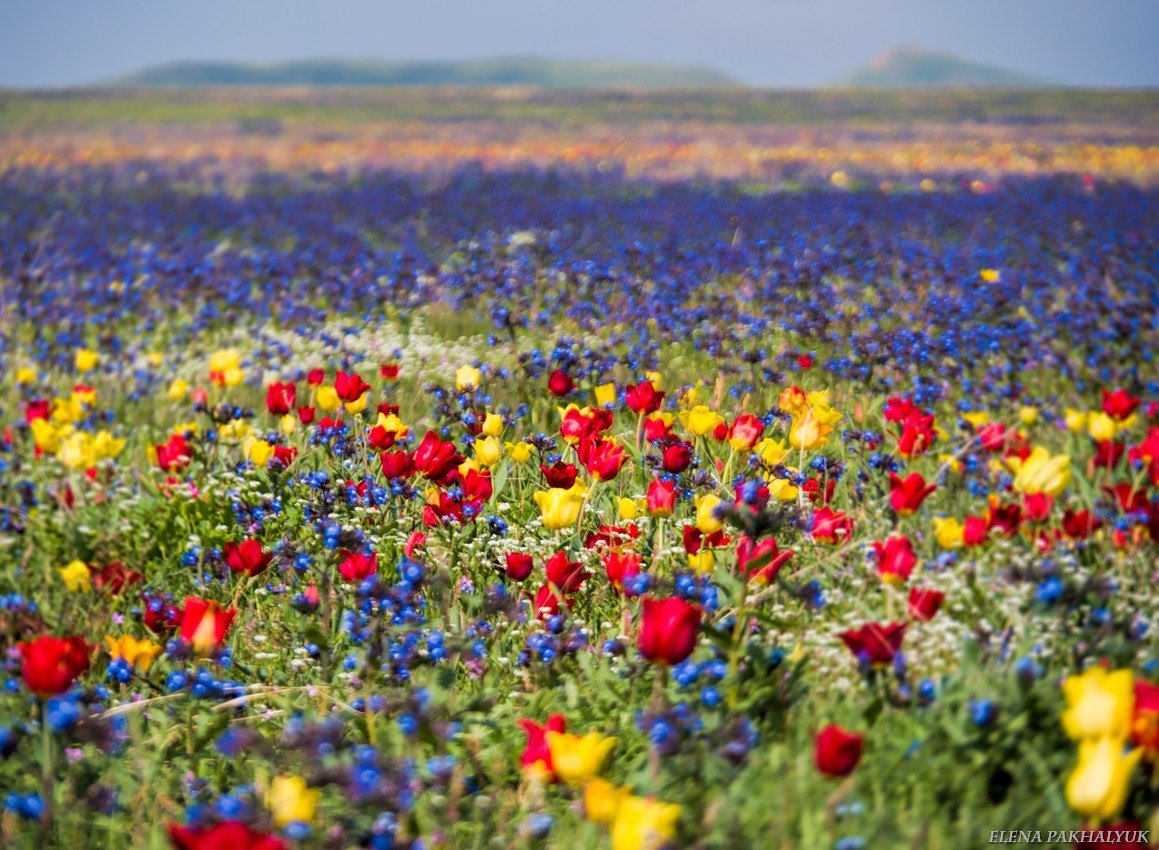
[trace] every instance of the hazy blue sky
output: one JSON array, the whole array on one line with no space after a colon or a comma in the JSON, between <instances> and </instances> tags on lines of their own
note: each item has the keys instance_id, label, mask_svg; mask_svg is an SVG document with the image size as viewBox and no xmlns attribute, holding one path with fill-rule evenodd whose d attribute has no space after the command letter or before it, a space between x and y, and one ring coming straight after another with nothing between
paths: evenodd
<instances>
[{"instance_id":1,"label":"hazy blue sky","mask_svg":"<svg viewBox=\"0 0 1159 850\"><path fill-rule=\"evenodd\" d=\"M0 0L0 86L63 85L95 81L152 64L182 59L270 61L300 58L367 57L396 59L471 58L513 54L689 63L716 67L748 83L763 85L808 85L826 82L860 65L882 50L897 44L913 44L1069 83L1100 85L1159 85L1159 0L654 0Z\"/></svg>"}]
</instances>

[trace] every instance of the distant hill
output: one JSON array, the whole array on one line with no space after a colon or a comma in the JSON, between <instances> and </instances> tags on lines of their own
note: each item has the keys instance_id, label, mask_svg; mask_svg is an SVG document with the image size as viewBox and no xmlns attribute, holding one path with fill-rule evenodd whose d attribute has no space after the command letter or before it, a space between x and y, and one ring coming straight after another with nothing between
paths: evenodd
<instances>
[{"instance_id":1,"label":"distant hill","mask_svg":"<svg viewBox=\"0 0 1159 850\"><path fill-rule=\"evenodd\" d=\"M835 82L835 85L890 88L925 87L1019 87L1052 85L1051 81L993 66L967 61L951 55L926 51L919 48L902 46L890 49L877 56L866 66Z\"/></svg>"},{"instance_id":2,"label":"distant hill","mask_svg":"<svg viewBox=\"0 0 1159 850\"><path fill-rule=\"evenodd\" d=\"M152 67L105 82L114 86L396 86L423 85L523 85L553 87L625 86L636 87L714 87L739 85L735 79L714 70L695 66L672 66L637 63L542 59L534 57L510 57L467 61L379 61L315 60L268 64L255 64L228 62L181 62Z\"/></svg>"}]
</instances>

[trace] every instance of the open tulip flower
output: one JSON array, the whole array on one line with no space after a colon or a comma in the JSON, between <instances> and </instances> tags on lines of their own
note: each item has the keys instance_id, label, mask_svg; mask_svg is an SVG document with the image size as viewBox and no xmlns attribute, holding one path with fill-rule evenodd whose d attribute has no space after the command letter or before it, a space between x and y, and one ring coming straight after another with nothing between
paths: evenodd
<instances>
[{"instance_id":1,"label":"open tulip flower","mask_svg":"<svg viewBox=\"0 0 1159 850\"><path fill-rule=\"evenodd\" d=\"M1154 90L916 91L573 90L355 86L332 90L118 88L0 92L0 847L104 847L155 850L667 848L1138 847L1154 843L1159 823L1159 101ZM37 54L18 18L45 4L12 3L1 31L11 68ZM112 0L82 20L89 45L118 21Z\"/></svg>"}]
</instances>

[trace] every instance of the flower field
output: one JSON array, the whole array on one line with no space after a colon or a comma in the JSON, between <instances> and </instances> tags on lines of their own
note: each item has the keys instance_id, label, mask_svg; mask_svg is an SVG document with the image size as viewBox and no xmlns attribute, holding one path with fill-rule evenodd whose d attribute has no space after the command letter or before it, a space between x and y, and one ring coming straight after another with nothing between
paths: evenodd
<instances>
[{"instance_id":1,"label":"flower field","mask_svg":"<svg viewBox=\"0 0 1159 850\"><path fill-rule=\"evenodd\" d=\"M204 850L535 848L949 848L986 846L1022 829L1048 847L1145 847L1159 832L1159 108L1154 93L867 95L615 95L445 91L418 101L406 93L0 96L0 846Z\"/></svg>"}]
</instances>

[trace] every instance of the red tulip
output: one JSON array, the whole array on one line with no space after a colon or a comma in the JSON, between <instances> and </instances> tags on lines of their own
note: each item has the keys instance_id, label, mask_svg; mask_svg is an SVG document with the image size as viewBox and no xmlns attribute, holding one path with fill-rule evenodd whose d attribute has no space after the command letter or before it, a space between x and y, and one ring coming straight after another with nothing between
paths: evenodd
<instances>
[{"instance_id":1,"label":"red tulip","mask_svg":"<svg viewBox=\"0 0 1159 850\"><path fill-rule=\"evenodd\" d=\"M183 435L173 435L167 442L156 446L156 455L159 468L166 472L182 470L189 465L193 452L192 448Z\"/></svg>"},{"instance_id":2,"label":"red tulip","mask_svg":"<svg viewBox=\"0 0 1159 850\"><path fill-rule=\"evenodd\" d=\"M897 436L898 450L902 457L909 459L921 455L934 441L935 436L934 427L935 417L916 409L905 418L901 425L900 432Z\"/></svg>"},{"instance_id":3,"label":"red tulip","mask_svg":"<svg viewBox=\"0 0 1159 850\"><path fill-rule=\"evenodd\" d=\"M626 404L631 411L640 415L648 415L659 410L665 396L664 392L656 390L650 382L644 381L637 385L628 387L625 394Z\"/></svg>"},{"instance_id":4,"label":"red tulip","mask_svg":"<svg viewBox=\"0 0 1159 850\"><path fill-rule=\"evenodd\" d=\"M892 397L886 400L883 410L883 415L886 421L892 423L903 422L914 412L921 412L910 398Z\"/></svg>"},{"instance_id":5,"label":"red tulip","mask_svg":"<svg viewBox=\"0 0 1159 850\"><path fill-rule=\"evenodd\" d=\"M638 647L642 656L652 662L672 665L680 663L688 657L694 649L701 620L701 609L678 597L659 599L644 597L642 604L642 611L638 637Z\"/></svg>"},{"instance_id":6,"label":"red tulip","mask_svg":"<svg viewBox=\"0 0 1159 850\"><path fill-rule=\"evenodd\" d=\"M1095 441L1095 452L1090 464L1095 468L1114 469L1120 462L1125 451L1124 443L1112 440Z\"/></svg>"},{"instance_id":7,"label":"red tulip","mask_svg":"<svg viewBox=\"0 0 1159 850\"><path fill-rule=\"evenodd\" d=\"M415 471L415 465L410 455L405 452L385 452L380 455L380 461L383 473L386 478L390 479L411 477Z\"/></svg>"},{"instance_id":8,"label":"red tulip","mask_svg":"<svg viewBox=\"0 0 1159 850\"><path fill-rule=\"evenodd\" d=\"M548 559L545 566L547 581L565 594L570 594L575 592L589 576L580 562L571 562L565 553L557 552Z\"/></svg>"},{"instance_id":9,"label":"red tulip","mask_svg":"<svg viewBox=\"0 0 1159 850\"><path fill-rule=\"evenodd\" d=\"M665 422L664 417L649 417L644 419L644 437L647 442L651 443L655 443L668 438L671 434L671 426Z\"/></svg>"},{"instance_id":10,"label":"red tulip","mask_svg":"<svg viewBox=\"0 0 1159 850\"><path fill-rule=\"evenodd\" d=\"M397 438L397 432L393 430L389 430L382 425L376 425L367 433L367 442L369 446L377 452L387 451L394 446Z\"/></svg>"},{"instance_id":11,"label":"red tulip","mask_svg":"<svg viewBox=\"0 0 1159 850\"><path fill-rule=\"evenodd\" d=\"M890 501L892 509L900 516L908 516L915 513L927 496L937 489L933 484L927 485L921 473L913 473L903 479L894 473L890 473L889 477L890 485Z\"/></svg>"},{"instance_id":12,"label":"red tulip","mask_svg":"<svg viewBox=\"0 0 1159 850\"><path fill-rule=\"evenodd\" d=\"M306 407L298 407L297 412L300 420L303 425L309 425L313 423L316 413L316 408L308 406Z\"/></svg>"},{"instance_id":13,"label":"red tulip","mask_svg":"<svg viewBox=\"0 0 1159 850\"><path fill-rule=\"evenodd\" d=\"M1045 522L1049 517L1054 504L1054 497L1047 493L1024 494L1022 507L1024 512L1026 521L1033 523Z\"/></svg>"},{"instance_id":14,"label":"red tulip","mask_svg":"<svg viewBox=\"0 0 1159 850\"><path fill-rule=\"evenodd\" d=\"M317 386L322 384L325 379L325 372L321 369L312 369L307 374L307 383L311 386Z\"/></svg>"},{"instance_id":15,"label":"red tulip","mask_svg":"<svg viewBox=\"0 0 1159 850\"><path fill-rule=\"evenodd\" d=\"M452 470L458 467L463 461L462 456L458 454L454 442L443 442L435 431L427 431L419 446L415 449L412 455L415 468L428 479L435 481L442 479Z\"/></svg>"},{"instance_id":16,"label":"red tulip","mask_svg":"<svg viewBox=\"0 0 1159 850\"><path fill-rule=\"evenodd\" d=\"M267 387L266 404L268 412L276 416L283 416L289 413L296 401L296 386L291 382L274 382Z\"/></svg>"},{"instance_id":17,"label":"red tulip","mask_svg":"<svg viewBox=\"0 0 1159 850\"><path fill-rule=\"evenodd\" d=\"M266 570L273 557L273 553L265 552L259 542L253 539L246 539L240 544L231 541L226 543L223 548L224 557L227 565L232 572L252 576L258 575Z\"/></svg>"},{"instance_id":18,"label":"red tulip","mask_svg":"<svg viewBox=\"0 0 1159 850\"><path fill-rule=\"evenodd\" d=\"M62 638L43 636L30 642L18 644L23 659L22 675L26 685L32 693L43 699L60 694L67 690L79 676L89 668L90 646L80 637Z\"/></svg>"},{"instance_id":19,"label":"red tulip","mask_svg":"<svg viewBox=\"0 0 1159 850\"><path fill-rule=\"evenodd\" d=\"M595 481L610 481L616 478L626 460L626 454L624 448L612 440L595 437L589 437L581 440L577 448L577 455Z\"/></svg>"},{"instance_id":20,"label":"red tulip","mask_svg":"<svg viewBox=\"0 0 1159 850\"><path fill-rule=\"evenodd\" d=\"M916 563L916 559L911 542L906 536L891 536L884 543L873 542L872 547L876 555L878 573L881 580L896 586L904 583L909 577Z\"/></svg>"},{"instance_id":21,"label":"red tulip","mask_svg":"<svg viewBox=\"0 0 1159 850\"><path fill-rule=\"evenodd\" d=\"M670 474L679 474L690 466L692 458L692 448L687 442L678 441L671 444L664 449L661 459L663 469Z\"/></svg>"},{"instance_id":22,"label":"red tulip","mask_svg":"<svg viewBox=\"0 0 1159 850\"><path fill-rule=\"evenodd\" d=\"M603 561L607 578L614 589L618 592L623 592L624 582L629 578L639 573L642 560L638 554L631 552L623 552L613 551L604 556Z\"/></svg>"},{"instance_id":23,"label":"red tulip","mask_svg":"<svg viewBox=\"0 0 1159 850\"><path fill-rule=\"evenodd\" d=\"M565 464L561 460L550 466L540 465L540 469L549 488L569 489L573 486L578 475L578 468L573 464L569 463Z\"/></svg>"},{"instance_id":24,"label":"red tulip","mask_svg":"<svg viewBox=\"0 0 1159 850\"><path fill-rule=\"evenodd\" d=\"M334 387L336 393L343 402L350 403L357 402L371 387L356 373L347 373L339 371L336 377Z\"/></svg>"},{"instance_id":25,"label":"red tulip","mask_svg":"<svg viewBox=\"0 0 1159 850\"><path fill-rule=\"evenodd\" d=\"M760 439L764 431L764 423L753 414L742 414L729 426L727 434L730 444L736 450L750 451Z\"/></svg>"},{"instance_id":26,"label":"red tulip","mask_svg":"<svg viewBox=\"0 0 1159 850\"><path fill-rule=\"evenodd\" d=\"M814 512L810 534L815 541L833 544L837 544L848 540L852 534L853 526L852 522L843 511L835 511L826 506Z\"/></svg>"},{"instance_id":27,"label":"red tulip","mask_svg":"<svg viewBox=\"0 0 1159 850\"><path fill-rule=\"evenodd\" d=\"M1159 686L1143 680L1135 680L1135 702L1132 729L1132 739L1134 743L1144 749L1145 756L1150 762L1159 759Z\"/></svg>"},{"instance_id":28,"label":"red tulip","mask_svg":"<svg viewBox=\"0 0 1159 850\"><path fill-rule=\"evenodd\" d=\"M1064 512L1062 522L1062 530L1067 537L1074 540L1080 540L1086 538L1102 525L1101 521L1087 510L1083 510L1076 512L1068 508Z\"/></svg>"},{"instance_id":29,"label":"red tulip","mask_svg":"<svg viewBox=\"0 0 1159 850\"><path fill-rule=\"evenodd\" d=\"M379 371L381 376L385 379L391 381L397 380L399 376L400 368L399 364L388 364L384 363L380 365Z\"/></svg>"},{"instance_id":30,"label":"red tulip","mask_svg":"<svg viewBox=\"0 0 1159 850\"><path fill-rule=\"evenodd\" d=\"M563 397L572 392L575 386L574 380L563 371L558 369L550 375L548 382L548 390L554 395L558 397Z\"/></svg>"},{"instance_id":31,"label":"red tulip","mask_svg":"<svg viewBox=\"0 0 1159 850\"><path fill-rule=\"evenodd\" d=\"M527 735L527 742L520 759L522 770L547 775L555 780L551 754L546 739L547 731L561 733L566 732L566 717L561 714L552 714L544 725L525 718L517 721Z\"/></svg>"},{"instance_id":32,"label":"red tulip","mask_svg":"<svg viewBox=\"0 0 1159 850\"><path fill-rule=\"evenodd\" d=\"M352 584L359 583L375 574L377 569L377 553L365 555L344 550L340 550L339 555L343 557L343 561L339 564L338 571L343 580Z\"/></svg>"},{"instance_id":33,"label":"red tulip","mask_svg":"<svg viewBox=\"0 0 1159 850\"><path fill-rule=\"evenodd\" d=\"M270 834L253 830L245 824L237 821L223 821L211 827L189 827L170 822L168 829L171 842L176 850L286 850L287 845L280 839Z\"/></svg>"},{"instance_id":34,"label":"red tulip","mask_svg":"<svg viewBox=\"0 0 1159 850\"><path fill-rule=\"evenodd\" d=\"M564 599L554 590L550 584L544 584L536 592L533 602L533 610L538 619L545 620L558 614Z\"/></svg>"},{"instance_id":35,"label":"red tulip","mask_svg":"<svg viewBox=\"0 0 1159 850\"><path fill-rule=\"evenodd\" d=\"M236 608L223 609L219 603L194 597L187 597L181 615L179 626L181 638L193 647L194 651L202 655L210 655L220 647L236 615Z\"/></svg>"},{"instance_id":36,"label":"red tulip","mask_svg":"<svg viewBox=\"0 0 1159 850\"><path fill-rule=\"evenodd\" d=\"M408 537L403 549L404 555L409 558L413 558L416 550L425 546L427 541L427 537L425 533L417 531L413 531Z\"/></svg>"},{"instance_id":37,"label":"red tulip","mask_svg":"<svg viewBox=\"0 0 1159 850\"><path fill-rule=\"evenodd\" d=\"M129 569L121 562L112 562L92 573L92 585L94 589L99 591L106 590L110 595L115 596L119 595L125 587L136 584L142 581L144 577L141 573Z\"/></svg>"},{"instance_id":38,"label":"red tulip","mask_svg":"<svg viewBox=\"0 0 1159 850\"><path fill-rule=\"evenodd\" d=\"M1103 396L1102 407L1106 414L1116 420L1125 420L1133 414L1140 404L1141 400L1128 394L1125 390L1120 388L1111 393L1105 389L1101 391Z\"/></svg>"},{"instance_id":39,"label":"red tulip","mask_svg":"<svg viewBox=\"0 0 1159 850\"><path fill-rule=\"evenodd\" d=\"M505 570L508 577L515 581L524 581L531 573L533 569L533 560L530 555L518 553L507 553L505 560Z\"/></svg>"},{"instance_id":40,"label":"red tulip","mask_svg":"<svg viewBox=\"0 0 1159 850\"><path fill-rule=\"evenodd\" d=\"M908 612L913 619L921 621L931 621L936 615L945 597L945 593L935 590L916 587L911 588L908 600Z\"/></svg>"},{"instance_id":41,"label":"red tulip","mask_svg":"<svg viewBox=\"0 0 1159 850\"><path fill-rule=\"evenodd\" d=\"M856 657L863 658L875 666L888 665L899 651L904 638L906 623L868 623L859 628L843 632L840 636L842 640Z\"/></svg>"},{"instance_id":42,"label":"red tulip","mask_svg":"<svg viewBox=\"0 0 1159 850\"><path fill-rule=\"evenodd\" d=\"M836 724L830 724L823 728L815 737L814 762L818 770L825 775L834 778L846 776L854 770L863 752L864 738L862 734L849 732Z\"/></svg>"},{"instance_id":43,"label":"red tulip","mask_svg":"<svg viewBox=\"0 0 1159 850\"><path fill-rule=\"evenodd\" d=\"M654 517L666 517L672 514L675 504L675 486L674 482L653 479L648 488L646 495L646 505L648 513Z\"/></svg>"},{"instance_id":44,"label":"red tulip","mask_svg":"<svg viewBox=\"0 0 1159 850\"><path fill-rule=\"evenodd\" d=\"M771 583L776 577L782 567L796 554L791 551L779 551L777 543L771 536L757 543L746 536L741 536L737 549L737 563L739 571L747 576L750 582ZM753 562L764 565L749 567Z\"/></svg>"},{"instance_id":45,"label":"red tulip","mask_svg":"<svg viewBox=\"0 0 1159 850\"><path fill-rule=\"evenodd\" d=\"M984 543L989 535L990 525L987 519L973 516L968 516L963 524L963 541L965 546L972 547L980 545Z\"/></svg>"},{"instance_id":46,"label":"red tulip","mask_svg":"<svg viewBox=\"0 0 1159 850\"><path fill-rule=\"evenodd\" d=\"M25 410L25 421L30 424L37 419L42 419L47 420L51 411L51 405L49 401L45 399L35 399L27 403Z\"/></svg>"}]
</instances>

